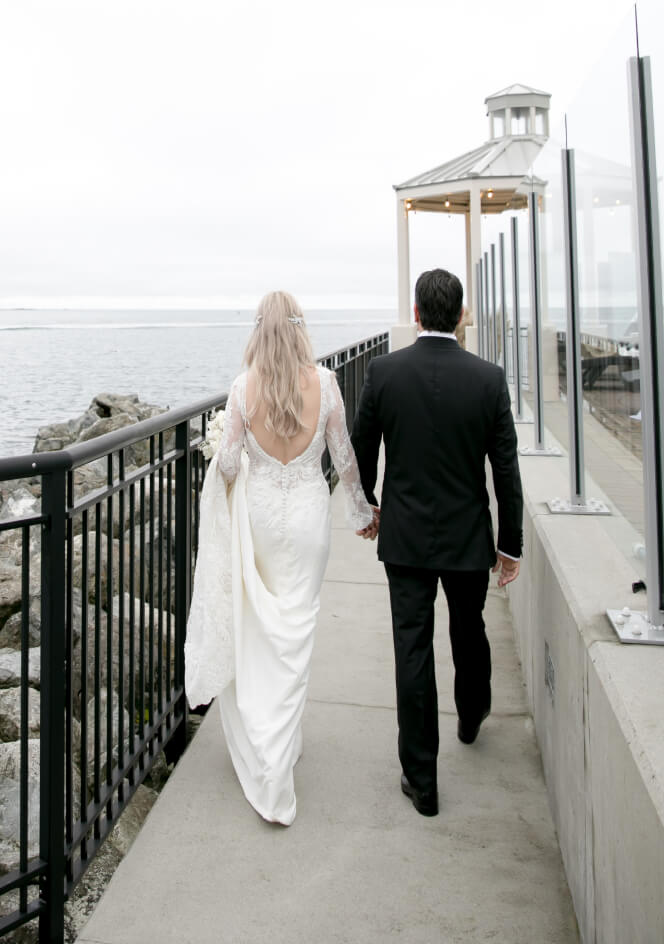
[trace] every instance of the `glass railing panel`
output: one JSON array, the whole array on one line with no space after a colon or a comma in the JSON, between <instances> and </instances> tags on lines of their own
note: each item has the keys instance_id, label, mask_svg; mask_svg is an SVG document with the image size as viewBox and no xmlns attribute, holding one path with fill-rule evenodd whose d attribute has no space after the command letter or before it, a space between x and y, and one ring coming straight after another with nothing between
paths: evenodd
<instances>
[{"instance_id":1,"label":"glass railing panel","mask_svg":"<svg viewBox=\"0 0 664 944\"><path fill-rule=\"evenodd\" d=\"M565 449L569 444L566 368L566 309L565 230L561 153L564 140L564 127L560 127L551 136L531 168L531 187L538 195L540 251L539 265L542 351L542 391L545 426Z\"/></svg>"},{"instance_id":2,"label":"glass railing panel","mask_svg":"<svg viewBox=\"0 0 664 944\"><path fill-rule=\"evenodd\" d=\"M575 154L580 319L584 409L584 449L586 471L629 526L607 525L626 554L639 553L638 545L643 543L643 491L636 238L636 200L632 165L627 63L636 50L633 15L627 16L567 111L568 142Z\"/></svg>"}]
</instances>

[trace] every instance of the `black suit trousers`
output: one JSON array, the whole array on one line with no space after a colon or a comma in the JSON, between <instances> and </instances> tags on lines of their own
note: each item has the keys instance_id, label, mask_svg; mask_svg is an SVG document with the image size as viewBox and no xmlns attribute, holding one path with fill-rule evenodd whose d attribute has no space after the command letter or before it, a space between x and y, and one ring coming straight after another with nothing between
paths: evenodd
<instances>
[{"instance_id":1,"label":"black suit trousers","mask_svg":"<svg viewBox=\"0 0 664 944\"><path fill-rule=\"evenodd\" d=\"M491 655L482 614L488 589L489 571L459 571L416 568L384 562L389 584L394 639L399 737L399 755L403 771L414 788L426 794L437 787L438 709L433 646L434 622L434 604L440 579L448 602L450 639L455 670L454 696L458 715L465 726L472 727L478 724L491 705Z\"/></svg>"}]
</instances>

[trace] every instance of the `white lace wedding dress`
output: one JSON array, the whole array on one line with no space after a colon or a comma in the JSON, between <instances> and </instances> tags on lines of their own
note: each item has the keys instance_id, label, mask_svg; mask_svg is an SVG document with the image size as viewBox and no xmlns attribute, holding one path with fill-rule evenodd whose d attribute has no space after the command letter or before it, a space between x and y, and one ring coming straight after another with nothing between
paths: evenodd
<instances>
[{"instance_id":1,"label":"white lace wedding dress","mask_svg":"<svg viewBox=\"0 0 664 944\"><path fill-rule=\"evenodd\" d=\"M312 440L301 454L284 465L260 446L246 421L246 372L236 379L228 397L221 446L207 474L221 474L226 487L233 485L230 512L223 509L225 489L210 502L215 486L206 479L202 503L201 543L215 523L218 548L211 554L200 548L195 587L186 652L189 701L218 696L223 729L234 767L248 801L264 819L289 826L296 814L293 769L302 751L301 731L320 590L330 548L330 492L321 470L321 459L326 443L346 494L349 523L358 530L372 522L372 512L361 487L356 460L347 431L344 406L334 373L318 366L321 393L319 418ZM196 593L216 569L217 579L213 594ZM232 593L232 622L230 618L228 571L230 562ZM199 567L209 576L199 578ZM225 607L224 615L214 612Z\"/></svg>"}]
</instances>

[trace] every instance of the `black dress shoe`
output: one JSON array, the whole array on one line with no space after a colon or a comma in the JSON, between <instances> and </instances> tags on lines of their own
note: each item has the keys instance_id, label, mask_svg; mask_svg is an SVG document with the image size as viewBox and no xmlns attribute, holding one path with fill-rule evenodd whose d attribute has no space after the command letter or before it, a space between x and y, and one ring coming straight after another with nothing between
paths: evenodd
<instances>
[{"instance_id":1,"label":"black dress shoe","mask_svg":"<svg viewBox=\"0 0 664 944\"><path fill-rule=\"evenodd\" d=\"M459 718L457 730L458 738L463 744L472 744L477 738L482 722L489 716L489 710L485 711L477 725L472 727L465 726Z\"/></svg>"},{"instance_id":2,"label":"black dress shoe","mask_svg":"<svg viewBox=\"0 0 664 944\"><path fill-rule=\"evenodd\" d=\"M411 785L406 776L402 773L401 778L401 788L403 793L410 798L415 808L421 815L428 816L434 816L438 814L438 798L436 790L428 793L421 793L415 790Z\"/></svg>"}]
</instances>

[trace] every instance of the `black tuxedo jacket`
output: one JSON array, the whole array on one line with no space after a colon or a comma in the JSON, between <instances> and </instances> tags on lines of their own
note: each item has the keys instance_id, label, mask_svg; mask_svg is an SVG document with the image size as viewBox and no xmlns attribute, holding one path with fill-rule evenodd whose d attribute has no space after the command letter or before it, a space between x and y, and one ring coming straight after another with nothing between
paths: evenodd
<instances>
[{"instance_id":1,"label":"black tuxedo jacket","mask_svg":"<svg viewBox=\"0 0 664 944\"><path fill-rule=\"evenodd\" d=\"M456 570L483 570L494 566L496 555L485 473L487 456L491 464L498 507L498 549L512 557L520 556L522 540L522 495L517 456L517 442L504 371L461 348L454 339L422 337L410 346L370 361L352 432L352 442L357 456L363 488L370 503L378 504L374 493L381 437L385 444L385 466L377 556L385 562L414 567Z\"/></svg>"}]
</instances>

